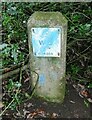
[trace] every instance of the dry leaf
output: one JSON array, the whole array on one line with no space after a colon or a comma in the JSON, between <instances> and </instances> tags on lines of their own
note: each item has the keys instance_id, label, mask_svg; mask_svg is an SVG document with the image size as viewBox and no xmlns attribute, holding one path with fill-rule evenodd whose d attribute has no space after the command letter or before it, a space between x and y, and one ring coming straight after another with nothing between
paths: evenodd
<instances>
[{"instance_id":1,"label":"dry leaf","mask_svg":"<svg viewBox=\"0 0 92 120\"><path fill-rule=\"evenodd\" d=\"M4 106L2 102L0 100L0 108L2 108Z\"/></svg>"},{"instance_id":2,"label":"dry leaf","mask_svg":"<svg viewBox=\"0 0 92 120\"><path fill-rule=\"evenodd\" d=\"M51 119L52 118L57 118L58 116L58 114L56 113L52 113Z\"/></svg>"}]
</instances>

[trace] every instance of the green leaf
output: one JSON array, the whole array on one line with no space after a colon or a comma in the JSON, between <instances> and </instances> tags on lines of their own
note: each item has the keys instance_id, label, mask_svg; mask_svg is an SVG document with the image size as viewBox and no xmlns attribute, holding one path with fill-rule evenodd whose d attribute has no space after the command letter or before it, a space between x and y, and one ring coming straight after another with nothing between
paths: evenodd
<instances>
[{"instance_id":1,"label":"green leaf","mask_svg":"<svg viewBox=\"0 0 92 120\"><path fill-rule=\"evenodd\" d=\"M71 71L73 74L77 74L79 72L80 68L79 67L75 65L71 65Z\"/></svg>"},{"instance_id":2,"label":"green leaf","mask_svg":"<svg viewBox=\"0 0 92 120\"><path fill-rule=\"evenodd\" d=\"M72 17L73 21L78 21L80 17L80 15L75 15Z\"/></svg>"},{"instance_id":3,"label":"green leaf","mask_svg":"<svg viewBox=\"0 0 92 120\"><path fill-rule=\"evenodd\" d=\"M85 103L86 107L89 107L89 102L85 100L84 101L84 105Z\"/></svg>"},{"instance_id":4,"label":"green leaf","mask_svg":"<svg viewBox=\"0 0 92 120\"><path fill-rule=\"evenodd\" d=\"M18 80L15 84L16 87L20 88L21 87L21 83L19 83Z\"/></svg>"},{"instance_id":5,"label":"green leaf","mask_svg":"<svg viewBox=\"0 0 92 120\"><path fill-rule=\"evenodd\" d=\"M8 46L7 45L6 43L2 43L4 44L0 45L0 50Z\"/></svg>"},{"instance_id":6,"label":"green leaf","mask_svg":"<svg viewBox=\"0 0 92 120\"><path fill-rule=\"evenodd\" d=\"M92 83L89 83L88 88L92 88Z\"/></svg>"}]
</instances>

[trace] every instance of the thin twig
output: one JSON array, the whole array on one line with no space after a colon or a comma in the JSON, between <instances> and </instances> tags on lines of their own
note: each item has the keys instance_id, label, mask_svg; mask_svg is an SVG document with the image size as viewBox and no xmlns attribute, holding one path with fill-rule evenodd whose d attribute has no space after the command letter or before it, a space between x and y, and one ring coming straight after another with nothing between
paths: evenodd
<instances>
[{"instance_id":1,"label":"thin twig","mask_svg":"<svg viewBox=\"0 0 92 120\"><path fill-rule=\"evenodd\" d=\"M7 108L6 106L5 108L0 114L1 117L4 113L10 106L14 101L14 99L8 104Z\"/></svg>"},{"instance_id":2,"label":"thin twig","mask_svg":"<svg viewBox=\"0 0 92 120\"><path fill-rule=\"evenodd\" d=\"M16 97L17 102L19 101L17 100L18 96L17 98L19 91L20 88L18 86L18 89L16 90L15 99L14 97L13 100L7 105L9 106L5 107L5 109L1 112L0 116L2 116L4 113L11 105L15 100ZM19 80L21 84L22 76L22 72L23 68L21 66L20 71L20 80ZM24 66L23 65L23 67L24 67Z\"/></svg>"},{"instance_id":3,"label":"thin twig","mask_svg":"<svg viewBox=\"0 0 92 120\"><path fill-rule=\"evenodd\" d=\"M2 80L6 78L10 77L15 74L17 74L20 70L20 68L18 68L10 72L8 72L4 74L0 75L0 80ZM28 64L27 64L23 66L22 69L23 71L27 69L28 68Z\"/></svg>"},{"instance_id":4,"label":"thin twig","mask_svg":"<svg viewBox=\"0 0 92 120\"><path fill-rule=\"evenodd\" d=\"M74 59L76 58L72 59L72 61L67 62L67 66L68 65L78 60L83 57L85 56L83 55L87 55L85 54L87 53L83 54L79 56L77 57L79 58Z\"/></svg>"},{"instance_id":5,"label":"thin twig","mask_svg":"<svg viewBox=\"0 0 92 120\"><path fill-rule=\"evenodd\" d=\"M75 12L73 13L72 14L72 15L77 14L75 13L80 14L81 14L87 18L90 19L92 19L83 13L81 12Z\"/></svg>"},{"instance_id":6,"label":"thin twig","mask_svg":"<svg viewBox=\"0 0 92 120\"><path fill-rule=\"evenodd\" d=\"M80 39L72 37L69 37L70 40L70 38L74 39L76 39L72 41L67 44L67 48L71 47L72 45L78 41L92 41L92 39Z\"/></svg>"}]
</instances>

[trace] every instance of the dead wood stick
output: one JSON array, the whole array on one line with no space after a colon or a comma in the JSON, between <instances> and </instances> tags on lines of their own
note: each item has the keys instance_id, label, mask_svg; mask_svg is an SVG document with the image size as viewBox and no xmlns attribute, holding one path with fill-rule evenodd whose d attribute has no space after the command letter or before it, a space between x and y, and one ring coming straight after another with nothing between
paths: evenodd
<instances>
[{"instance_id":1,"label":"dead wood stick","mask_svg":"<svg viewBox=\"0 0 92 120\"><path fill-rule=\"evenodd\" d=\"M4 74L6 73L14 70L21 67L22 66L22 62L21 64L12 66L13 67L1 69L0 73L1 71L3 75Z\"/></svg>"},{"instance_id":2,"label":"dead wood stick","mask_svg":"<svg viewBox=\"0 0 92 120\"><path fill-rule=\"evenodd\" d=\"M2 80L11 76L12 75L17 74L20 70L20 68L18 68L14 70L1 75L0 76L0 80ZM28 64L27 64L23 66L22 69L23 71L27 69L28 68Z\"/></svg>"},{"instance_id":3,"label":"dead wood stick","mask_svg":"<svg viewBox=\"0 0 92 120\"><path fill-rule=\"evenodd\" d=\"M18 65L13 65L13 66L9 68L5 68L0 70L1 73L4 74L8 72L12 71L18 68L22 67L23 63L19 63ZM27 62L27 60L25 64L29 63Z\"/></svg>"}]
</instances>

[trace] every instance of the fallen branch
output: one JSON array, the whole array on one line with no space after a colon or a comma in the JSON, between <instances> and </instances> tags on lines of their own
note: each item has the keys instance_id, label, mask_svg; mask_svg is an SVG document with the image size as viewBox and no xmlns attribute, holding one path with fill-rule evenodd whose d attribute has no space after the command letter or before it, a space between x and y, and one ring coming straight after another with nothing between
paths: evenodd
<instances>
[{"instance_id":1,"label":"fallen branch","mask_svg":"<svg viewBox=\"0 0 92 120\"><path fill-rule=\"evenodd\" d=\"M3 74L7 73L8 72L12 71L18 68L22 67L22 62L21 64L15 65L11 66L13 67L1 69L0 73L1 72Z\"/></svg>"},{"instance_id":2,"label":"fallen branch","mask_svg":"<svg viewBox=\"0 0 92 120\"><path fill-rule=\"evenodd\" d=\"M18 68L21 68L22 67L24 63L23 62L20 63L16 65L14 65L9 68L5 68L0 70L1 73L4 74L8 72L12 71ZM27 61L25 63L26 64L29 62Z\"/></svg>"},{"instance_id":3,"label":"fallen branch","mask_svg":"<svg viewBox=\"0 0 92 120\"><path fill-rule=\"evenodd\" d=\"M2 80L11 76L12 75L17 74L20 70L20 68L18 68L14 70L1 75L0 76L0 80ZM22 67L22 71L26 70L28 68L28 64L27 64Z\"/></svg>"}]
</instances>

